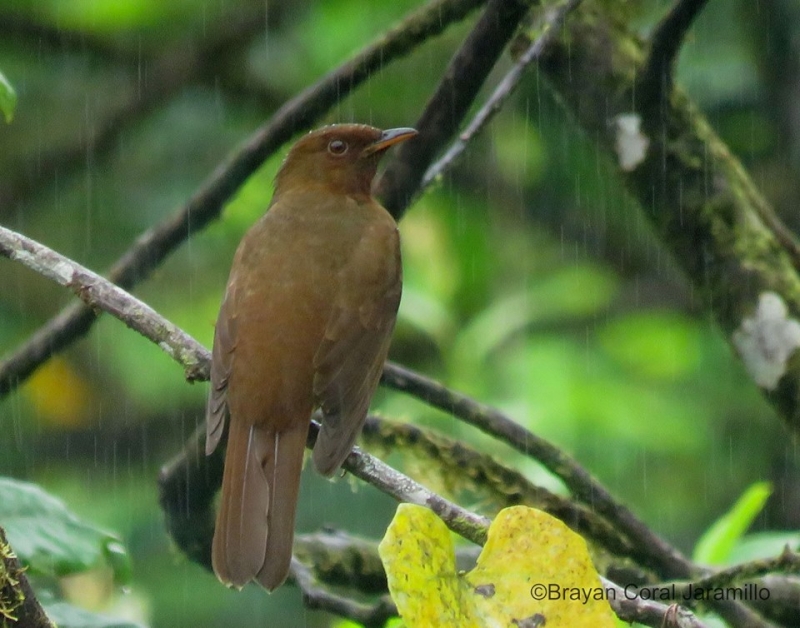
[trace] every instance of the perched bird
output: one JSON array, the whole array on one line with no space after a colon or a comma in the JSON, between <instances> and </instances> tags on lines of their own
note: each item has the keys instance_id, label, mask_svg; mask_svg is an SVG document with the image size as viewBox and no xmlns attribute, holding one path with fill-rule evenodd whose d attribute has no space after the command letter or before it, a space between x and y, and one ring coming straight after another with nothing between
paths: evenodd
<instances>
[{"instance_id":1,"label":"perched bird","mask_svg":"<svg viewBox=\"0 0 800 628\"><path fill-rule=\"evenodd\" d=\"M345 124L328 126L307 134L291 148L276 177L274 194L268 212L250 229L237 249L215 329L207 417L206 454L218 446L228 418L228 436L221 497L212 550L214 572L222 583L240 588L253 579L271 591L284 582L290 566L301 469L312 410L320 408L323 419L312 457L317 471L330 477L347 457L360 431L386 358L401 296L401 265L397 225L388 212L371 197L370 187L381 157L388 147L417 135L415 129L401 128L383 131L366 125Z\"/></svg>"}]
</instances>

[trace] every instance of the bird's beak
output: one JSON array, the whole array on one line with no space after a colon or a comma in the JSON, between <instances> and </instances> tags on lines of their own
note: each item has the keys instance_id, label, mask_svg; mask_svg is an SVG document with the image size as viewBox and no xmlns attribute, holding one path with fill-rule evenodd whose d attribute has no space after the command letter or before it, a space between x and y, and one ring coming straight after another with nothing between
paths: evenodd
<instances>
[{"instance_id":1,"label":"bird's beak","mask_svg":"<svg viewBox=\"0 0 800 628\"><path fill-rule=\"evenodd\" d=\"M393 145L399 143L416 136L418 133L414 128L396 128L383 131L379 139L375 142L364 149L360 155L367 156L387 149Z\"/></svg>"}]
</instances>

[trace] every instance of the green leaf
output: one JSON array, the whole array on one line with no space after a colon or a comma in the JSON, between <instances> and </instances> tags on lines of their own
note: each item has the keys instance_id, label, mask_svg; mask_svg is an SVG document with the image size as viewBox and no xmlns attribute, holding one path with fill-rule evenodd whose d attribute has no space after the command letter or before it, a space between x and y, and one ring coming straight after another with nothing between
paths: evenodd
<instances>
[{"instance_id":1,"label":"green leaf","mask_svg":"<svg viewBox=\"0 0 800 628\"><path fill-rule=\"evenodd\" d=\"M711 526L700 538L695 549L693 557L694 562L710 565L720 565L725 563L729 558L734 547L739 541L761 511L772 490L771 484L765 482L752 484L737 501L732 508L715 522Z\"/></svg>"},{"instance_id":2,"label":"green leaf","mask_svg":"<svg viewBox=\"0 0 800 628\"><path fill-rule=\"evenodd\" d=\"M16 105L17 100L17 96L15 91L10 83L2 72L0 72L0 111L5 117L6 123L11 123Z\"/></svg>"},{"instance_id":3,"label":"green leaf","mask_svg":"<svg viewBox=\"0 0 800 628\"><path fill-rule=\"evenodd\" d=\"M600 332L600 340L609 355L623 365L627 366L632 373L659 380L672 380L690 375L700 369L701 359L701 327L699 323L677 312L669 311L645 311L620 316L609 322Z\"/></svg>"},{"instance_id":4,"label":"green leaf","mask_svg":"<svg viewBox=\"0 0 800 628\"><path fill-rule=\"evenodd\" d=\"M771 531L749 534L743 537L733 550L730 562L741 563L777 556L787 547L796 548L800 546L800 532L794 531Z\"/></svg>"},{"instance_id":5,"label":"green leaf","mask_svg":"<svg viewBox=\"0 0 800 628\"><path fill-rule=\"evenodd\" d=\"M33 573L61 576L77 573L93 568L105 558L112 568L117 582L124 583L129 579L131 570L129 557L118 539L109 533L80 520L68 509L63 502L47 493L37 485L8 478L0 478L0 524L4 527L10 544L21 561L30 568Z\"/></svg>"},{"instance_id":6,"label":"green leaf","mask_svg":"<svg viewBox=\"0 0 800 628\"><path fill-rule=\"evenodd\" d=\"M48 602L43 600L42 605L49 618L60 628L143 628L142 624L126 620L90 612L61 601Z\"/></svg>"}]
</instances>

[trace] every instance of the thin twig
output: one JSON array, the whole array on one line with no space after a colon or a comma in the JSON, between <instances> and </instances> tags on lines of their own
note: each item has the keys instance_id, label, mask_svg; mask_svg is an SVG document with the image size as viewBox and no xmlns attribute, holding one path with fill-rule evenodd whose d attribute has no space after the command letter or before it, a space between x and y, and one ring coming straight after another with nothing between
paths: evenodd
<instances>
[{"instance_id":1,"label":"thin twig","mask_svg":"<svg viewBox=\"0 0 800 628\"><path fill-rule=\"evenodd\" d=\"M643 107L659 106L665 97L667 98L673 87L673 72L678 53L690 28L708 0L677 0L666 15L657 26L651 38L649 53L638 80L639 105Z\"/></svg>"},{"instance_id":2,"label":"thin twig","mask_svg":"<svg viewBox=\"0 0 800 628\"><path fill-rule=\"evenodd\" d=\"M479 545L483 545L490 521L488 518L477 515L442 497L378 459L355 447L342 466L346 471L372 485L398 501L427 507L439 516L452 531Z\"/></svg>"},{"instance_id":3,"label":"thin twig","mask_svg":"<svg viewBox=\"0 0 800 628\"><path fill-rule=\"evenodd\" d=\"M556 9L547 21L544 31L517 60L512 68L499 83L492 94L466 127L453 142L443 156L427 169L422 179L420 190L425 189L452 167L464 151L469 143L491 120L515 91L529 66L538 59L552 40L569 13L579 5L582 0L569 0Z\"/></svg>"},{"instance_id":4,"label":"thin twig","mask_svg":"<svg viewBox=\"0 0 800 628\"><path fill-rule=\"evenodd\" d=\"M676 604L668 606L649 599L644 599L629 587L624 588L600 576L601 584L606 589L610 604L618 618L629 623L637 622L655 628L706 628L706 624L697 619L690 611Z\"/></svg>"},{"instance_id":5,"label":"thin twig","mask_svg":"<svg viewBox=\"0 0 800 628\"><path fill-rule=\"evenodd\" d=\"M746 581L754 587L749 591L751 599L757 599L758 589L766 589L761 583L752 581L769 574L778 573L800 573L800 554L792 551L787 547L780 555L771 558L752 561L714 572L700 579L689 581L669 582L641 588L647 588L652 590L665 589L674 591L675 600L683 599L689 600L693 594L701 593L711 593L724 590L728 586Z\"/></svg>"},{"instance_id":6,"label":"thin twig","mask_svg":"<svg viewBox=\"0 0 800 628\"><path fill-rule=\"evenodd\" d=\"M218 216L223 206L250 175L273 153L297 132L311 125L332 106L362 83L375 71L407 53L424 41L442 32L449 25L463 18L479 4L481 0L439 0L424 7L401 22L356 56L286 103L275 115L217 169L192 197L183 208L166 221L142 234L132 246L112 267L108 274L111 281L128 290L144 279L172 252L192 234L202 229ZM15 388L51 355L61 350L88 331L97 319L94 311L72 303L32 335L28 341L0 362L0 398Z\"/></svg>"},{"instance_id":7,"label":"thin twig","mask_svg":"<svg viewBox=\"0 0 800 628\"><path fill-rule=\"evenodd\" d=\"M295 558L291 561L290 578L295 582L302 592L305 606L313 610L323 610L352 620L368 628L380 628L391 618L398 615L397 609L389 594L381 596L378 601L373 604L363 604L346 597L334 593L319 585L308 567Z\"/></svg>"},{"instance_id":8,"label":"thin twig","mask_svg":"<svg viewBox=\"0 0 800 628\"><path fill-rule=\"evenodd\" d=\"M531 6L530 0L489 0L487 7L462 45L452 58L438 86L415 125L419 133L413 141L400 145L375 186L376 195L389 212L398 220L403 215L418 189L424 173L438 151L454 136L488 75Z\"/></svg>"}]
</instances>

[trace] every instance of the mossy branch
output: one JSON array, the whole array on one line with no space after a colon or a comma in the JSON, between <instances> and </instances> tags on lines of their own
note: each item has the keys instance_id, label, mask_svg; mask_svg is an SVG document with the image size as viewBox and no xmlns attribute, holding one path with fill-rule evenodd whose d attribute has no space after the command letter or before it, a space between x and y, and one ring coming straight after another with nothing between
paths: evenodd
<instances>
[{"instance_id":1,"label":"mossy branch","mask_svg":"<svg viewBox=\"0 0 800 628\"><path fill-rule=\"evenodd\" d=\"M584 131L597 140L617 166L619 175L687 276L767 399L795 434L800 435L800 282L800 245L778 218L739 162L686 95L670 83L659 107L653 107L651 97L641 91L642 82L651 83L652 68L646 43L639 40L622 20L613 20L602 7L584 4L567 23L565 36L543 54L540 70Z\"/></svg>"}]
</instances>

